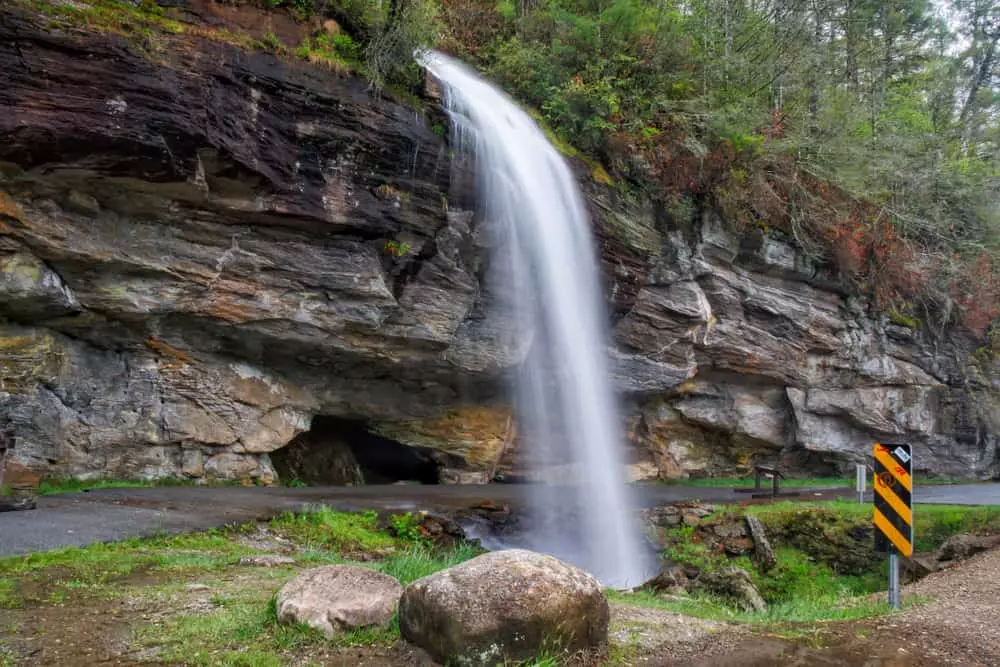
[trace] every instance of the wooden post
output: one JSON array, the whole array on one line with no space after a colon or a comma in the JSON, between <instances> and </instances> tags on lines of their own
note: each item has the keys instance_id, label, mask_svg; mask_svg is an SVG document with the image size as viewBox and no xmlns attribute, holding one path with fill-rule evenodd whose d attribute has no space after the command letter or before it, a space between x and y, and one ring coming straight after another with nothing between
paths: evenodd
<instances>
[{"instance_id":1,"label":"wooden post","mask_svg":"<svg viewBox=\"0 0 1000 667\"><path fill-rule=\"evenodd\" d=\"M494 461L486 483L491 483L502 460L510 444L515 436L515 426L512 417L509 416L506 423L505 433L501 448Z\"/></svg>"}]
</instances>

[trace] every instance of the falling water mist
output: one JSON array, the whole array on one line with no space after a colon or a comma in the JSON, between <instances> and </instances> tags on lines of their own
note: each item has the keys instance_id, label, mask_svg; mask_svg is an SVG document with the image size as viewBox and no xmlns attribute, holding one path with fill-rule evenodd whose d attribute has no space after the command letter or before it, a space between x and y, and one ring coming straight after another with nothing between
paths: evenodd
<instances>
[{"instance_id":1,"label":"falling water mist","mask_svg":"<svg viewBox=\"0 0 1000 667\"><path fill-rule=\"evenodd\" d=\"M646 560L631 509L622 456L623 424L613 391L607 352L608 333L589 219L572 172L532 119L506 96L467 67L446 56L432 52L417 55L420 62L442 84L445 106L451 116L455 149L476 161L477 196L483 215L495 227L502 240L494 250L493 261L505 265L517 331L524 335L530 332L532 341L516 381L519 434L540 466L574 459L575 478L564 484L531 484L529 530L519 545L547 552L588 569L608 586L638 585L645 572Z\"/></svg>"}]
</instances>

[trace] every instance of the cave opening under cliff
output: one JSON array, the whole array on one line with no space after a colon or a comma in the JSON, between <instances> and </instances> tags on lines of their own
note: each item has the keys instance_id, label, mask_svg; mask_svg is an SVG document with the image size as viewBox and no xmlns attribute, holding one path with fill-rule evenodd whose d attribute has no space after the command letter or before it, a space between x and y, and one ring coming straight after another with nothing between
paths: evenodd
<instances>
[{"instance_id":1,"label":"cave opening under cliff","mask_svg":"<svg viewBox=\"0 0 1000 667\"><path fill-rule=\"evenodd\" d=\"M441 465L427 448L411 446L375 433L367 421L321 415L313 418L310 429L293 439L287 446L272 453L271 458L279 477L285 482L297 480L310 485L336 485L389 484L399 482L418 482L424 484L438 484Z\"/></svg>"}]
</instances>

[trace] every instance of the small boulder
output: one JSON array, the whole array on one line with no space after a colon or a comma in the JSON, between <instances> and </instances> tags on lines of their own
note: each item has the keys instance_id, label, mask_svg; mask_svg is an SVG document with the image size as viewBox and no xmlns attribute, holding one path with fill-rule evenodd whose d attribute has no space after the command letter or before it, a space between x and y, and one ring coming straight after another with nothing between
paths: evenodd
<instances>
[{"instance_id":1,"label":"small boulder","mask_svg":"<svg viewBox=\"0 0 1000 667\"><path fill-rule=\"evenodd\" d=\"M683 568L676 565L671 565L663 568L660 573L640 586L637 590L647 591L656 594L679 594L685 592L688 584L688 578Z\"/></svg>"},{"instance_id":2,"label":"small boulder","mask_svg":"<svg viewBox=\"0 0 1000 667\"><path fill-rule=\"evenodd\" d=\"M957 534L949 537L941 547L938 554L938 561L960 561L965 560L976 554L1000 546L1000 536L982 536L967 534Z\"/></svg>"},{"instance_id":3,"label":"small boulder","mask_svg":"<svg viewBox=\"0 0 1000 667\"><path fill-rule=\"evenodd\" d=\"M699 586L710 592L731 599L748 612L764 612L767 608L767 604L754 584L748 572L740 568L732 567L726 567L718 570L707 571L702 574L698 581Z\"/></svg>"},{"instance_id":4,"label":"small boulder","mask_svg":"<svg viewBox=\"0 0 1000 667\"><path fill-rule=\"evenodd\" d=\"M489 553L414 582L405 589L399 605L399 623L403 637L424 649L437 660L451 664L492 665L508 660L526 660L545 650L564 649L568 651L585 650L603 645L608 639L609 606L601 585L594 577L581 569L549 556L525 550L507 550Z\"/></svg>"},{"instance_id":5,"label":"small boulder","mask_svg":"<svg viewBox=\"0 0 1000 667\"><path fill-rule=\"evenodd\" d=\"M286 583L277 593L277 615L280 622L295 622L304 623L320 631L330 638L353 628L388 625L391 621L403 587L391 576L362 567L343 565L331 565L308 570Z\"/></svg>"},{"instance_id":6,"label":"small boulder","mask_svg":"<svg viewBox=\"0 0 1000 667\"><path fill-rule=\"evenodd\" d=\"M911 557L902 561L904 581L908 583L917 581L941 569L941 565L937 560L937 554L933 553L916 553Z\"/></svg>"}]
</instances>

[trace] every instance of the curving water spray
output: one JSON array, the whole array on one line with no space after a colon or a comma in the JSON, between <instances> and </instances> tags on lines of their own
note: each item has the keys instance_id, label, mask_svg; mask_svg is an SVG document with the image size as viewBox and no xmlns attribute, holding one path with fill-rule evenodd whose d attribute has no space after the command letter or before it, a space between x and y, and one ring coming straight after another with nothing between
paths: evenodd
<instances>
[{"instance_id":1,"label":"curving water spray","mask_svg":"<svg viewBox=\"0 0 1000 667\"><path fill-rule=\"evenodd\" d=\"M573 473L566 484L530 484L529 530L518 545L544 551L588 569L608 586L636 586L646 574L646 559L635 524L624 472L621 436L624 426L614 395L606 352L609 338L589 220L573 174L533 120L508 97L461 63L436 52L418 54L418 61L442 84L445 106L452 119L453 145L459 153L474 160L478 180L477 197L483 214L503 238L494 251L493 262L506 264L505 276L518 331L531 336L530 347L516 381L519 434L541 471L559 464Z\"/></svg>"}]
</instances>

